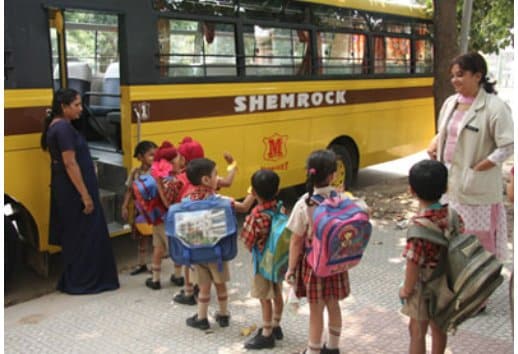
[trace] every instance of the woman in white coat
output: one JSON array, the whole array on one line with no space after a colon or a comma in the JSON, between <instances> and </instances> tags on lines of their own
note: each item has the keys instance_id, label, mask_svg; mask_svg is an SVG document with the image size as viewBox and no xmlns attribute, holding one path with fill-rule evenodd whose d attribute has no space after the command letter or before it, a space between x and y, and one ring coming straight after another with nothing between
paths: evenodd
<instances>
[{"instance_id":1,"label":"woman in white coat","mask_svg":"<svg viewBox=\"0 0 518 354\"><path fill-rule=\"evenodd\" d=\"M432 159L437 159L445 164L449 170L449 183L446 198L451 206L458 211L464 220L467 233L476 234L484 247L502 260L507 256L507 232L506 215L503 203L502 163L513 154L513 122L510 109L496 94L494 86L487 78L487 66L483 57L477 53L469 53L457 57L450 63L451 81L456 93L448 98L443 105L439 117L438 133L431 142L428 153Z\"/></svg>"}]
</instances>

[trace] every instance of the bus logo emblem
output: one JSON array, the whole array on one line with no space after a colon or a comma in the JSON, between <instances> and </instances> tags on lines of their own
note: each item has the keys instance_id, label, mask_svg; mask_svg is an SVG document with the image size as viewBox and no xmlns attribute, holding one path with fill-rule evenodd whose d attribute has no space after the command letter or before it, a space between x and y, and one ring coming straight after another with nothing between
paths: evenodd
<instances>
[{"instance_id":1,"label":"bus logo emblem","mask_svg":"<svg viewBox=\"0 0 518 354\"><path fill-rule=\"evenodd\" d=\"M265 150L263 156L264 160L271 161L276 161L283 158L287 156L287 147L286 145L288 137L287 135L281 135L277 133L269 137L263 138L263 142L265 146Z\"/></svg>"}]
</instances>

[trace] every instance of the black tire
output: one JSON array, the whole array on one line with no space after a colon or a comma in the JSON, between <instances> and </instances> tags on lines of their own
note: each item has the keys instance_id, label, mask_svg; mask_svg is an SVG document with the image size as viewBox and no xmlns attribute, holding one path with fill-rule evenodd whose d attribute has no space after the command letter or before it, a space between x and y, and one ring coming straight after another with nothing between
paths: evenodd
<instances>
[{"instance_id":1,"label":"black tire","mask_svg":"<svg viewBox=\"0 0 518 354\"><path fill-rule=\"evenodd\" d=\"M13 274L18 262L19 258L19 252L21 245L19 240L17 231L13 224L11 220L8 216L4 215L4 286L6 286Z\"/></svg>"},{"instance_id":2,"label":"black tire","mask_svg":"<svg viewBox=\"0 0 518 354\"><path fill-rule=\"evenodd\" d=\"M355 179L355 170L351 153L345 146L341 145L332 145L328 148L333 151L334 151L337 156L337 175L335 179L332 184L336 186L343 186L344 190L349 190L352 186Z\"/></svg>"}]
</instances>

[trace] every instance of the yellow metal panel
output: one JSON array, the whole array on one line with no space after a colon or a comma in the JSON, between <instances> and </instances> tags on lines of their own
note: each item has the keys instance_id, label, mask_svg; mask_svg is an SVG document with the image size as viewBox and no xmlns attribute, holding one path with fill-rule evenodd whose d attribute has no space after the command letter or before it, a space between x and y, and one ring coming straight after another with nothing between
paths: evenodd
<instances>
[{"instance_id":1,"label":"yellow metal panel","mask_svg":"<svg viewBox=\"0 0 518 354\"><path fill-rule=\"evenodd\" d=\"M4 150L6 154L11 151L15 151L25 149L40 149L40 141L41 133L34 133L30 134L9 135L4 137Z\"/></svg>"},{"instance_id":2,"label":"yellow metal panel","mask_svg":"<svg viewBox=\"0 0 518 354\"><path fill-rule=\"evenodd\" d=\"M405 16L426 19L431 19L431 16L426 13L426 9L424 6L416 5L409 5L393 3L387 1L377 0L303 0L301 1L340 7L344 7L362 10Z\"/></svg>"},{"instance_id":3,"label":"yellow metal panel","mask_svg":"<svg viewBox=\"0 0 518 354\"><path fill-rule=\"evenodd\" d=\"M5 108L16 108L29 107L50 106L52 99L53 95L53 91L49 88L50 89L15 89L17 90L8 89L4 91L4 102Z\"/></svg>"},{"instance_id":4,"label":"yellow metal panel","mask_svg":"<svg viewBox=\"0 0 518 354\"><path fill-rule=\"evenodd\" d=\"M352 90L373 89L426 86L431 86L433 82L433 78L425 77L426 78L362 80L324 81L267 82L267 83L212 84L160 85L149 85L133 86L129 87L129 100L134 101L157 100L175 98L215 97L241 95L268 94L290 92L324 91L340 89Z\"/></svg>"},{"instance_id":5,"label":"yellow metal panel","mask_svg":"<svg viewBox=\"0 0 518 354\"><path fill-rule=\"evenodd\" d=\"M34 218L37 224L40 237L40 251L44 251L48 250L48 228L50 197L49 191L50 177L50 165L48 153L44 152L38 147L7 151L4 156L4 181L5 193L11 196L24 205L30 212ZM6 138L6 147L9 140L15 140Z\"/></svg>"}]
</instances>

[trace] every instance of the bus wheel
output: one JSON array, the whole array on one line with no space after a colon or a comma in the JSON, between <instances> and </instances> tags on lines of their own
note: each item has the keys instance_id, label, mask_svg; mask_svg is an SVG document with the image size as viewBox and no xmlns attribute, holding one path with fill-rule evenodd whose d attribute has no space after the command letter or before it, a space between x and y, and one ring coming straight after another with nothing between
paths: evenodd
<instances>
[{"instance_id":1,"label":"bus wheel","mask_svg":"<svg viewBox=\"0 0 518 354\"><path fill-rule=\"evenodd\" d=\"M354 176L354 168L352 160L351 155L347 148L341 145L332 145L328 148L333 151L334 151L337 156L337 167L336 176L332 183L331 183L335 188L347 190L351 188L353 182Z\"/></svg>"}]
</instances>

